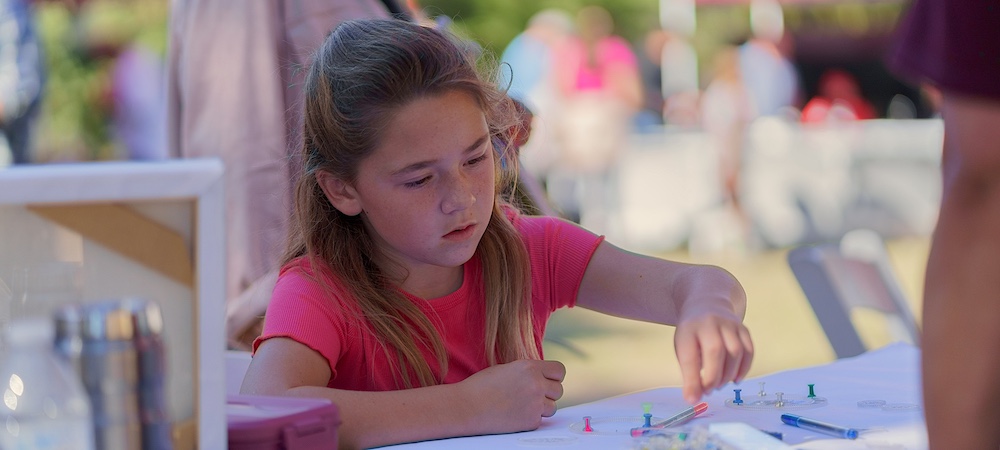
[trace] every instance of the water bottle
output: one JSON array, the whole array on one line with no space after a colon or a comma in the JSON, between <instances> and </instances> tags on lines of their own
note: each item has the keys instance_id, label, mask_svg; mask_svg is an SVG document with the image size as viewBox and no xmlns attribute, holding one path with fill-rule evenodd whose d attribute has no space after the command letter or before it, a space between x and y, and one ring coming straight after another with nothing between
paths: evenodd
<instances>
[{"instance_id":1,"label":"water bottle","mask_svg":"<svg viewBox=\"0 0 1000 450\"><path fill-rule=\"evenodd\" d=\"M40 318L26 318L12 321L4 331L3 336L7 351L0 360L0 388L3 392L0 408L0 448L7 450L94 450L95 446L89 399L79 377L73 372L64 359L57 356L54 347L54 328L51 320Z\"/></svg>"}]
</instances>

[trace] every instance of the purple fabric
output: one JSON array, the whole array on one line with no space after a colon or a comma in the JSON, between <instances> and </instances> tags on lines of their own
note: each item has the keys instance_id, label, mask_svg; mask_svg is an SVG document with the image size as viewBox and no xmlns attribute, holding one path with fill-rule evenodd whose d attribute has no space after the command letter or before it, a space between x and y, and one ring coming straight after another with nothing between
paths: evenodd
<instances>
[{"instance_id":1,"label":"purple fabric","mask_svg":"<svg viewBox=\"0 0 1000 450\"><path fill-rule=\"evenodd\" d=\"M930 83L944 91L975 96L986 97L1000 100L1000 0L915 0L899 25L888 60L890 68L904 78L917 83Z\"/></svg>"}]
</instances>

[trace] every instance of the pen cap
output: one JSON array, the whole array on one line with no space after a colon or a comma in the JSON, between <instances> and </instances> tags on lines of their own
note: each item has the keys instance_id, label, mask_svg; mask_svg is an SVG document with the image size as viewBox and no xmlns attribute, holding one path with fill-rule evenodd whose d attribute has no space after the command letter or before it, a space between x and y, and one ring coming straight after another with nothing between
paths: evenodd
<instances>
[{"instance_id":1,"label":"pen cap","mask_svg":"<svg viewBox=\"0 0 1000 450\"><path fill-rule=\"evenodd\" d=\"M791 414L782 414L781 417L782 422L788 425L794 426L798 426L798 421L799 417L795 415Z\"/></svg>"}]
</instances>

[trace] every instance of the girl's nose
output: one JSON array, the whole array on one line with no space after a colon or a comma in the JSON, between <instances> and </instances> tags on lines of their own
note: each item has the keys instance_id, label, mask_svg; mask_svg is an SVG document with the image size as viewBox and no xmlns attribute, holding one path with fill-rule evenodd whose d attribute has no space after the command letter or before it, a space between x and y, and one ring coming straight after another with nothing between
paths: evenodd
<instances>
[{"instance_id":1,"label":"girl's nose","mask_svg":"<svg viewBox=\"0 0 1000 450\"><path fill-rule=\"evenodd\" d=\"M472 185L471 181L462 176L452 176L444 185L444 191L442 201L442 211L447 214L466 209L476 203L476 196L472 189Z\"/></svg>"}]
</instances>

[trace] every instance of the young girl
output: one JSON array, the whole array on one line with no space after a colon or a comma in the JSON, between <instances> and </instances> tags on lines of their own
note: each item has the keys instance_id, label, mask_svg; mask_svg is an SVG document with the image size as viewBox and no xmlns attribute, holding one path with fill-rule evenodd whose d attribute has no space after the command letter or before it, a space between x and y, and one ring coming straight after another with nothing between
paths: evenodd
<instances>
[{"instance_id":1,"label":"young girl","mask_svg":"<svg viewBox=\"0 0 1000 450\"><path fill-rule=\"evenodd\" d=\"M555 411L566 369L559 362L542 360L542 340L547 319L556 308L578 306L617 316L677 326L674 345L682 369L684 398L693 403L709 391L746 376L753 354L749 333L742 323L746 296L737 280L720 268L682 264L626 252L573 224L556 218L523 216L497 193L506 192L517 163L504 155L518 119L509 99L477 74L475 63L443 33L402 21L365 20L343 23L324 42L307 77L304 134L305 171L299 180L291 241L242 390L246 394L324 397L336 402L342 414L340 448L368 447L436 438L532 430Z\"/></svg>"}]
</instances>

